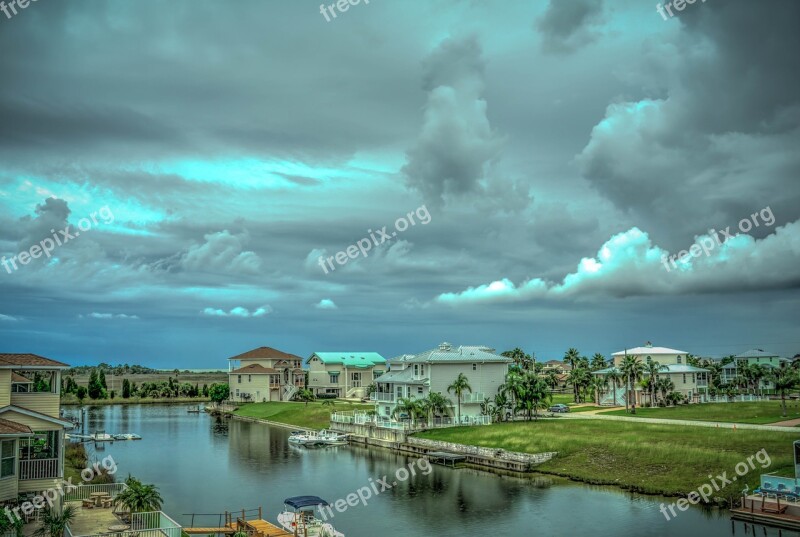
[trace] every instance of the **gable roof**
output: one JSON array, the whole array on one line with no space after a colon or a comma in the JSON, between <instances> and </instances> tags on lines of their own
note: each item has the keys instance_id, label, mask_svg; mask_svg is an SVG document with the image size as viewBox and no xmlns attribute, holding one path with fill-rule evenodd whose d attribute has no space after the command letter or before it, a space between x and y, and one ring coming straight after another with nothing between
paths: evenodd
<instances>
[{"instance_id":1,"label":"gable roof","mask_svg":"<svg viewBox=\"0 0 800 537\"><path fill-rule=\"evenodd\" d=\"M780 357L776 354L767 352L761 349L752 349L735 356L733 358L740 358L761 357Z\"/></svg>"},{"instance_id":2,"label":"gable roof","mask_svg":"<svg viewBox=\"0 0 800 537\"><path fill-rule=\"evenodd\" d=\"M0 418L0 435L24 435L33 434L33 431L26 425L2 418Z\"/></svg>"},{"instance_id":3,"label":"gable roof","mask_svg":"<svg viewBox=\"0 0 800 537\"><path fill-rule=\"evenodd\" d=\"M632 355L663 355L676 354L684 355L688 354L688 352L669 348L663 347L642 346L644 347L637 347L613 353L613 356L624 356L625 354Z\"/></svg>"},{"instance_id":4,"label":"gable roof","mask_svg":"<svg viewBox=\"0 0 800 537\"><path fill-rule=\"evenodd\" d=\"M259 364L251 364L232 371L228 374L276 374L281 372L276 369L267 368Z\"/></svg>"},{"instance_id":5,"label":"gable roof","mask_svg":"<svg viewBox=\"0 0 800 537\"><path fill-rule=\"evenodd\" d=\"M309 357L308 361L315 357L321 360L323 364L330 365L342 365L346 367L355 367L368 368L373 366L386 364L386 359L376 352L316 352Z\"/></svg>"},{"instance_id":6,"label":"gable roof","mask_svg":"<svg viewBox=\"0 0 800 537\"><path fill-rule=\"evenodd\" d=\"M0 408L0 414L3 414L7 412L14 412L36 418L56 424L60 425L66 428L73 428L74 424L71 422L67 421L42 413L19 406L15 405L7 405L7 406ZM10 419L5 421L11 421Z\"/></svg>"},{"instance_id":7,"label":"gable roof","mask_svg":"<svg viewBox=\"0 0 800 537\"><path fill-rule=\"evenodd\" d=\"M60 362L31 353L0 353L0 368L5 369L17 367L57 368L69 368L68 364Z\"/></svg>"},{"instance_id":8,"label":"gable roof","mask_svg":"<svg viewBox=\"0 0 800 537\"><path fill-rule=\"evenodd\" d=\"M298 356L291 354L269 347L259 347L238 355L228 358L228 360L266 359L278 359L303 360Z\"/></svg>"}]
</instances>

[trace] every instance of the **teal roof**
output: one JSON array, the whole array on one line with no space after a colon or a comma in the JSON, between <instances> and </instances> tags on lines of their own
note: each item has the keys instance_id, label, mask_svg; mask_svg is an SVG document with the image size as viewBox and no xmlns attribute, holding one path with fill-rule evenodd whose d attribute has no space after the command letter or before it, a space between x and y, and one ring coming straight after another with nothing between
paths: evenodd
<instances>
[{"instance_id":1,"label":"teal roof","mask_svg":"<svg viewBox=\"0 0 800 537\"><path fill-rule=\"evenodd\" d=\"M346 367L350 367L367 368L386 364L386 359L376 352L315 352L309 359L316 357L320 359L324 365L342 365Z\"/></svg>"}]
</instances>

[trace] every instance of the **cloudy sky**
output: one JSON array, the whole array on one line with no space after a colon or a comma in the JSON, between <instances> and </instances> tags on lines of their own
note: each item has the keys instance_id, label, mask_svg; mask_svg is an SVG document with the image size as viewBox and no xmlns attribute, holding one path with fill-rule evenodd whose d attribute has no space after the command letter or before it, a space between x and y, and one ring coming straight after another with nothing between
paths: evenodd
<instances>
[{"instance_id":1,"label":"cloudy sky","mask_svg":"<svg viewBox=\"0 0 800 537\"><path fill-rule=\"evenodd\" d=\"M793 0L711 0L690 5L670 19L642 0L372 0L326 18L316 0L37 1L9 18L0 13L0 251L0 352L32 352L77 364L104 362L187 368L225 367L227 357L264 344L306 357L315 351L376 351L387 357L431 348L442 341L524 349L542 359L560 358L568 347L607 354L648 341L702 355L726 355L757 347L790 356L800 352L800 32L800 3Z\"/></svg>"}]
</instances>

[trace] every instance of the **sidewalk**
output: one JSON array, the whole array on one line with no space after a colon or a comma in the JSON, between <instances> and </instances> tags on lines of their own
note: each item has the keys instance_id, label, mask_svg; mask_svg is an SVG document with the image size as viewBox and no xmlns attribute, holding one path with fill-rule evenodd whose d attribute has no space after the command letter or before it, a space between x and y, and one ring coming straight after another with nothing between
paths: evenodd
<instances>
[{"instance_id":1,"label":"sidewalk","mask_svg":"<svg viewBox=\"0 0 800 537\"><path fill-rule=\"evenodd\" d=\"M684 425L699 427L758 430L798 434L797 430L791 426L767 425L722 422L681 420L618 416L611 416L590 412L584 412L582 413L565 413L554 419L594 419L614 421L622 421L657 424Z\"/></svg>"}]
</instances>

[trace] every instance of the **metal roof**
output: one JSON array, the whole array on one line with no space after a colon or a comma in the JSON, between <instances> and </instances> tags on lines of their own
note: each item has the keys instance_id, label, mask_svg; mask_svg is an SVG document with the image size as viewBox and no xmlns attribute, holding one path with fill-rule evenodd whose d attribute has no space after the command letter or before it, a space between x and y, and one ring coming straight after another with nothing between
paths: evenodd
<instances>
[{"instance_id":1,"label":"metal roof","mask_svg":"<svg viewBox=\"0 0 800 537\"><path fill-rule=\"evenodd\" d=\"M349 367L361 367L365 368L372 367L376 365L385 365L386 359L378 353L374 352L315 352L309 357L309 361L316 356L324 364L329 365L334 364Z\"/></svg>"}]
</instances>

